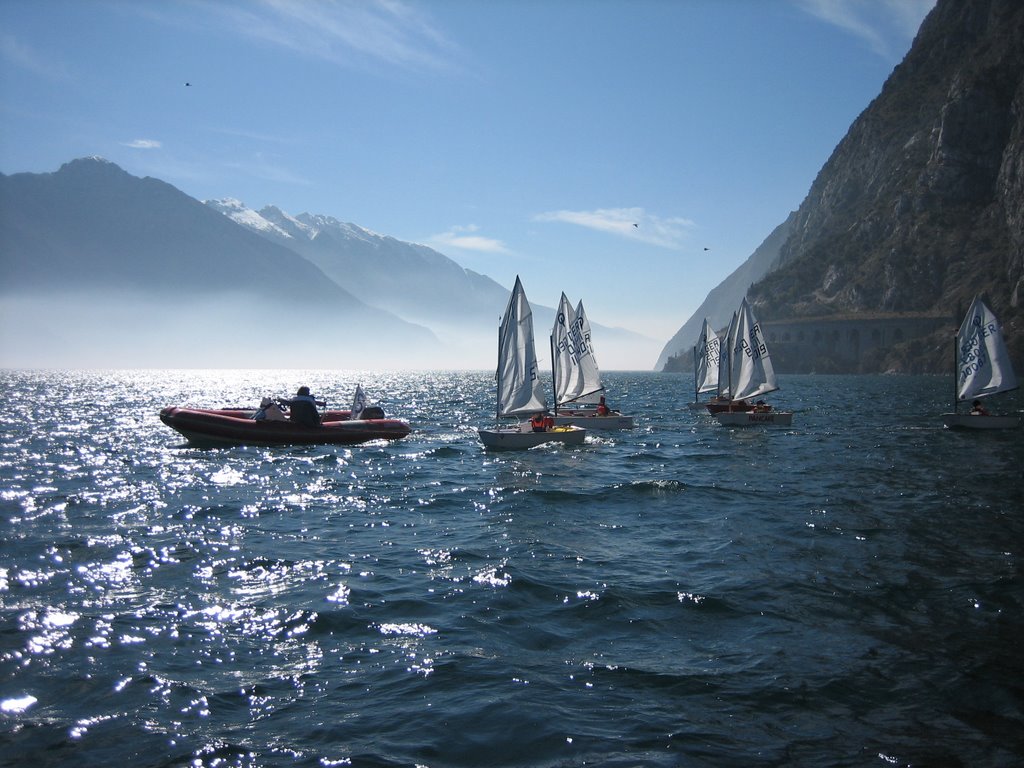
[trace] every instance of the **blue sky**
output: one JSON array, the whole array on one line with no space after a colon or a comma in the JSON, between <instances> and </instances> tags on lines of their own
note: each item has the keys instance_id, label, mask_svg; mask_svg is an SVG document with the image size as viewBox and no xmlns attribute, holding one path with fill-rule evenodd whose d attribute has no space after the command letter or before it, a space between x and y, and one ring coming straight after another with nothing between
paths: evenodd
<instances>
[{"instance_id":1,"label":"blue sky","mask_svg":"<svg viewBox=\"0 0 1024 768\"><path fill-rule=\"evenodd\" d=\"M592 322L633 329L655 340L639 359L606 367L650 368L663 345L707 296L803 199L829 154L905 54L934 0L384 0L293 2L289 0L3 0L0 14L0 172L50 172L72 158L100 154L135 175L159 177L198 199L236 197L255 209L271 203L290 213L322 213L404 240L425 243L510 288L519 273L532 302L555 306L563 289L573 301L583 299Z\"/></svg>"}]
</instances>

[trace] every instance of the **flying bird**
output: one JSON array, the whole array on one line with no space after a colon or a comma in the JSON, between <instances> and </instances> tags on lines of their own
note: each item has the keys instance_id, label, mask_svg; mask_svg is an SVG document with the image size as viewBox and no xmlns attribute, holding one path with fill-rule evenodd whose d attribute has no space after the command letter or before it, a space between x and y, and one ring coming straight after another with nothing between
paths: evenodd
<instances>
[{"instance_id":1,"label":"flying bird","mask_svg":"<svg viewBox=\"0 0 1024 768\"><path fill-rule=\"evenodd\" d=\"M635 223L632 225L636 228L638 228L638 225L639 224Z\"/></svg>"},{"instance_id":2,"label":"flying bird","mask_svg":"<svg viewBox=\"0 0 1024 768\"><path fill-rule=\"evenodd\" d=\"M183 84L187 87L190 87L191 85L191 83L190 82L186 82Z\"/></svg>"}]
</instances>

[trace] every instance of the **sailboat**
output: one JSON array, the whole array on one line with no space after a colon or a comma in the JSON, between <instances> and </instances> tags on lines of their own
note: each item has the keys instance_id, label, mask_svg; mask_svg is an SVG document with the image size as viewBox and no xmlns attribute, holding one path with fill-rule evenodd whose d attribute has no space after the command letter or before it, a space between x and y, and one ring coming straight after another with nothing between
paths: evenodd
<instances>
[{"instance_id":1,"label":"sailboat","mask_svg":"<svg viewBox=\"0 0 1024 768\"><path fill-rule=\"evenodd\" d=\"M584 426L589 429L629 429L633 427L633 418L602 407L604 388L594 352L590 327L581 300L575 311L563 291L556 314L551 337L552 371L554 394L554 424Z\"/></svg>"},{"instance_id":2,"label":"sailboat","mask_svg":"<svg viewBox=\"0 0 1024 768\"><path fill-rule=\"evenodd\" d=\"M737 405L713 414L720 423L733 426L758 424L791 426L793 413L777 411L759 402L752 406L747 401L776 390L778 386L766 343L748 302L745 296L727 335L725 360L728 383L727 391L729 399Z\"/></svg>"},{"instance_id":3,"label":"sailboat","mask_svg":"<svg viewBox=\"0 0 1024 768\"><path fill-rule=\"evenodd\" d=\"M498 332L497 403L497 419L512 417L534 417L534 421L527 419L513 426L478 430L479 436L486 449L525 449L551 442L560 442L570 445L582 444L587 430L578 427L553 425L550 420L541 418L547 408L539 377L534 340L532 310L518 275Z\"/></svg>"},{"instance_id":4,"label":"sailboat","mask_svg":"<svg viewBox=\"0 0 1024 768\"><path fill-rule=\"evenodd\" d=\"M707 318L705 318L700 336L693 349L694 361L694 384L695 400L688 406L693 410L705 407L705 403L700 401L700 395L718 391L718 376L720 357L721 341L712 328Z\"/></svg>"},{"instance_id":5,"label":"sailboat","mask_svg":"<svg viewBox=\"0 0 1024 768\"><path fill-rule=\"evenodd\" d=\"M949 428L1000 429L1020 427L1020 417L1013 415L991 415L979 404L982 398L1016 389L1018 384L998 320L979 294L973 301L956 335L954 345L954 368L956 379L953 413L942 414L943 422ZM975 400L976 404L969 413L958 413L958 403Z\"/></svg>"},{"instance_id":6,"label":"sailboat","mask_svg":"<svg viewBox=\"0 0 1024 768\"><path fill-rule=\"evenodd\" d=\"M706 402L705 406L709 413L713 415L723 411L738 411L751 410L753 406L741 400L734 400L731 396L732 385L730 380L731 368L731 359L729 354L722 354L729 347L730 339L734 338L739 315L734 312L724 337L720 341L718 366L713 376L716 382L716 395Z\"/></svg>"}]
</instances>

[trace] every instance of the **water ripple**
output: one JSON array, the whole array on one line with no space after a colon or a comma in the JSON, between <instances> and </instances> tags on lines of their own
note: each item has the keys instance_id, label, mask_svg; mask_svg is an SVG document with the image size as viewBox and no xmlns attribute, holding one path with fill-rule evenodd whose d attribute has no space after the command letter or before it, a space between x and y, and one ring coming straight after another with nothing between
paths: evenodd
<instances>
[{"instance_id":1,"label":"water ripple","mask_svg":"<svg viewBox=\"0 0 1024 768\"><path fill-rule=\"evenodd\" d=\"M786 377L779 398L799 413L791 430L727 430L685 407L690 382L676 375L609 374L617 403L637 403L637 429L590 437L583 447L494 455L481 450L475 428L493 421L493 373L293 371L2 371L9 406L0 416L0 685L0 730L10 764L257 766L693 765L1014 764L1024 758L1024 675L1017 650L1024 612L1022 435L963 436L934 428L949 389L941 378ZM405 441L350 447L196 449L185 445L156 418L162 405L239 406L293 390L299 381L344 408L357 382L416 429ZM833 408L854 395L871 408Z\"/></svg>"}]
</instances>

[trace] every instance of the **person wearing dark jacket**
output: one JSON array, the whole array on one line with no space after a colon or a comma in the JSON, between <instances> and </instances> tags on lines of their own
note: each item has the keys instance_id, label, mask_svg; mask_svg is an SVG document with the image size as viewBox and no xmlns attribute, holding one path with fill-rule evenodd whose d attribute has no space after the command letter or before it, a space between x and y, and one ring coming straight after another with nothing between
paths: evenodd
<instances>
[{"instance_id":1,"label":"person wearing dark jacket","mask_svg":"<svg viewBox=\"0 0 1024 768\"><path fill-rule=\"evenodd\" d=\"M326 404L316 400L310 393L309 386L301 386L292 400L282 400L280 404L289 406L289 417L291 421L309 426L318 426L321 422L320 416L317 406Z\"/></svg>"}]
</instances>

